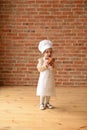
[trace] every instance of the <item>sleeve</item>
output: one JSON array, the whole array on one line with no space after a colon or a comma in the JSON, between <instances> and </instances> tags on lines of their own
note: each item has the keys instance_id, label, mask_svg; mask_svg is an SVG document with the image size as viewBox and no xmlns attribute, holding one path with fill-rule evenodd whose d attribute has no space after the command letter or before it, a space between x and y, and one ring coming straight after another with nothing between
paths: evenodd
<instances>
[{"instance_id":1,"label":"sleeve","mask_svg":"<svg viewBox=\"0 0 87 130\"><path fill-rule=\"evenodd\" d=\"M55 74L57 71L57 64L54 63L54 65L53 70Z\"/></svg>"},{"instance_id":2,"label":"sleeve","mask_svg":"<svg viewBox=\"0 0 87 130\"><path fill-rule=\"evenodd\" d=\"M37 68L39 72L41 72L47 69L46 65L44 65L41 59L38 59L38 61Z\"/></svg>"}]
</instances>

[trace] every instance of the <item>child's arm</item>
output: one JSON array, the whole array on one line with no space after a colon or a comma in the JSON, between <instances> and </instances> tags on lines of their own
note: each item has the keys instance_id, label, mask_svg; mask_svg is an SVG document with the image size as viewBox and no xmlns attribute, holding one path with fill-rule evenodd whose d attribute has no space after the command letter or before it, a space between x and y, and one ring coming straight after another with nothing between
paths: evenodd
<instances>
[{"instance_id":1,"label":"child's arm","mask_svg":"<svg viewBox=\"0 0 87 130\"><path fill-rule=\"evenodd\" d=\"M56 58L50 58L49 63L49 65L51 65L54 71L55 73L57 69L57 67L55 63Z\"/></svg>"},{"instance_id":2,"label":"child's arm","mask_svg":"<svg viewBox=\"0 0 87 130\"><path fill-rule=\"evenodd\" d=\"M58 72L57 71L57 65L55 61L54 60L53 67L54 73ZM55 58L55 60L56 60L56 59Z\"/></svg>"},{"instance_id":3,"label":"child's arm","mask_svg":"<svg viewBox=\"0 0 87 130\"><path fill-rule=\"evenodd\" d=\"M39 72L43 71L47 69L47 65L45 64L43 64L43 59L41 57L38 61L37 68Z\"/></svg>"}]
</instances>

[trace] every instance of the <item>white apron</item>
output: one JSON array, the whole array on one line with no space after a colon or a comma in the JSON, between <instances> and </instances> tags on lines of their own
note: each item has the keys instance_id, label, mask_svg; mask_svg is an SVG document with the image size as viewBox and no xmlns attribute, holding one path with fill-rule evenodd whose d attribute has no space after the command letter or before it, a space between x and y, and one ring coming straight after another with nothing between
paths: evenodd
<instances>
[{"instance_id":1,"label":"white apron","mask_svg":"<svg viewBox=\"0 0 87 130\"><path fill-rule=\"evenodd\" d=\"M41 72L40 71L40 75L37 88L37 96L55 96L56 95L55 86L54 74L53 70L51 66L49 66L48 69L45 70Z\"/></svg>"}]
</instances>

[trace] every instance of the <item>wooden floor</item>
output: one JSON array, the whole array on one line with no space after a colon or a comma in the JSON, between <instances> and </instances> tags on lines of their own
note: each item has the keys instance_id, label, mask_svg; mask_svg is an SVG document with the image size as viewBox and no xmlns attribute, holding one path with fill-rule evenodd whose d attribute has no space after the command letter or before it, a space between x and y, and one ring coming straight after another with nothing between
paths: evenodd
<instances>
[{"instance_id":1,"label":"wooden floor","mask_svg":"<svg viewBox=\"0 0 87 130\"><path fill-rule=\"evenodd\" d=\"M36 97L36 88L34 87L19 87L16 86L12 87L0 87L0 130L87 130L87 88L85 87L80 87L76 88L72 87L71 88L65 87L67 88L62 87L56 88L57 96L52 98L51 99L51 103L54 107L54 109L50 109L42 110L39 109L39 97Z\"/></svg>"}]
</instances>

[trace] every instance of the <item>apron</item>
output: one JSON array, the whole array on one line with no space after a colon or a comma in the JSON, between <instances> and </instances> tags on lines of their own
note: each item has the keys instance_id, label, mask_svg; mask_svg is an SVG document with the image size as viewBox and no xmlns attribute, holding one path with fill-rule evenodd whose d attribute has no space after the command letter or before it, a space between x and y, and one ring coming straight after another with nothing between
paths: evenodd
<instances>
[{"instance_id":1,"label":"apron","mask_svg":"<svg viewBox=\"0 0 87 130\"><path fill-rule=\"evenodd\" d=\"M46 70L40 72L40 74L37 87L37 94L36 92L37 96L55 96L56 94L55 85L54 74L53 69L50 65ZM43 59L44 61L45 64L45 59Z\"/></svg>"}]
</instances>

